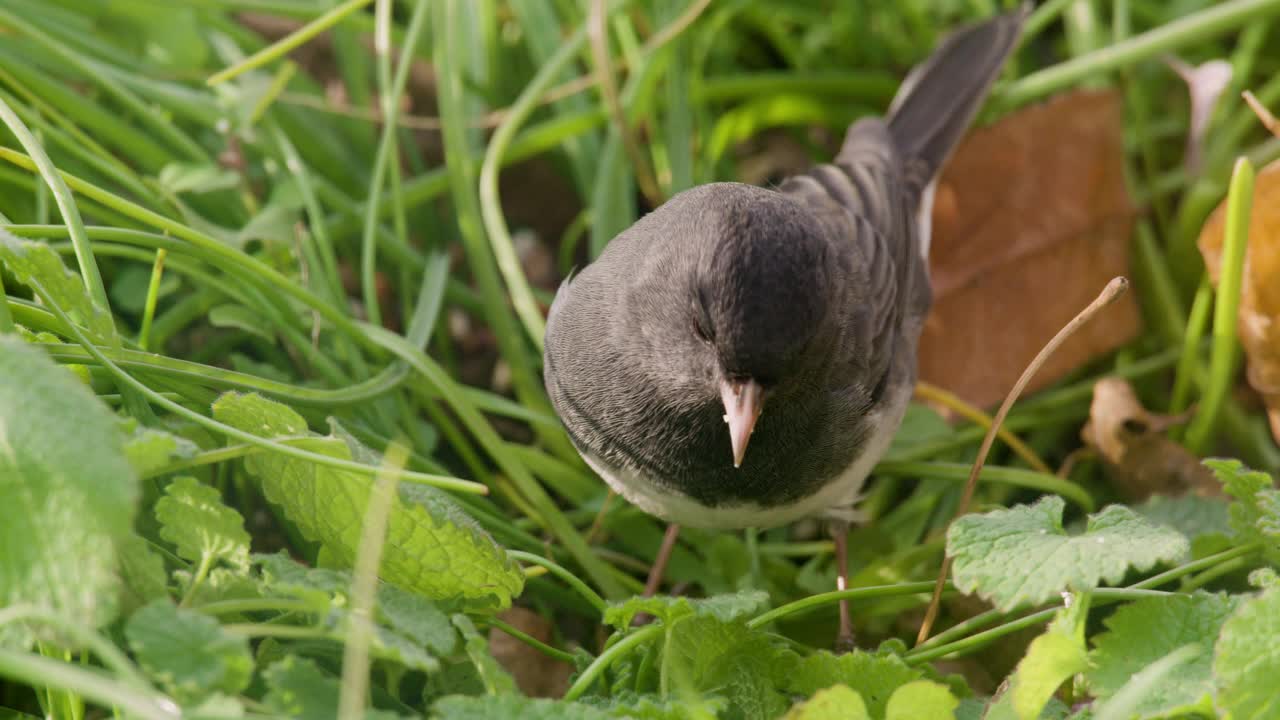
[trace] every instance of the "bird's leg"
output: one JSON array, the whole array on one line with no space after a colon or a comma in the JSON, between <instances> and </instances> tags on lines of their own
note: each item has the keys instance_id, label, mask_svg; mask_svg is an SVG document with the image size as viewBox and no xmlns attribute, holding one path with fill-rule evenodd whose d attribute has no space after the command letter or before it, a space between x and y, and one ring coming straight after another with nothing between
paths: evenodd
<instances>
[{"instance_id":1,"label":"bird's leg","mask_svg":"<svg viewBox=\"0 0 1280 720\"><path fill-rule=\"evenodd\" d=\"M850 523L848 519L833 518L830 523L830 529L834 536L834 542L837 570L837 591L843 591L848 588L848 562L847 545ZM853 634L849 602L848 598L843 598L838 601L839 617L839 627L835 645L835 650L840 653L851 651L855 646Z\"/></svg>"},{"instance_id":2,"label":"bird's leg","mask_svg":"<svg viewBox=\"0 0 1280 720\"><path fill-rule=\"evenodd\" d=\"M643 596L647 597L655 595L660 587L662 582L666 567L680 531L680 526L674 522L667 526L662 543L656 556L647 579Z\"/></svg>"},{"instance_id":3,"label":"bird's leg","mask_svg":"<svg viewBox=\"0 0 1280 720\"><path fill-rule=\"evenodd\" d=\"M667 526L661 545L648 575L642 597L650 597L656 594L660 587L665 573L665 569L679 534L680 528L678 524L672 523ZM632 622L633 626L647 624L653 620L653 616L646 613L637 613L634 617Z\"/></svg>"}]
</instances>

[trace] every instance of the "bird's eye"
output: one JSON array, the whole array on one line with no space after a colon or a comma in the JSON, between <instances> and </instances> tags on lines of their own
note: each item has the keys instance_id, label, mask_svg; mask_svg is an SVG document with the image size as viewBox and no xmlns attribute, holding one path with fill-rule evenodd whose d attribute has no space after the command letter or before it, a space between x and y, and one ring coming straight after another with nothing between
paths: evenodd
<instances>
[{"instance_id":1,"label":"bird's eye","mask_svg":"<svg viewBox=\"0 0 1280 720\"><path fill-rule=\"evenodd\" d=\"M693 304L693 320L694 332L700 340L710 343L712 339L710 316L702 299L700 292L695 297Z\"/></svg>"},{"instance_id":2,"label":"bird's eye","mask_svg":"<svg viewBox=\"0 0 1280 720\"><path fill-rule=\"evenodd\" d=\"M694 318L693 326L696 336L701 340L705 342L710 342L711 338L706 326L704 318L700 314L696 314Z\"/></svg>"}]
</instances>

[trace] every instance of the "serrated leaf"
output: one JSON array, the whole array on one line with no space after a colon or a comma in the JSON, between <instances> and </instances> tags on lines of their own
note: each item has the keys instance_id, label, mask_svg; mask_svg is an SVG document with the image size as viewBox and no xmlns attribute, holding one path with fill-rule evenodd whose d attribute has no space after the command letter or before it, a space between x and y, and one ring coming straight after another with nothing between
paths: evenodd
<instances>
[{"instance_id":1,"label":"serrated leaf","mask_svg":"<svg viewBox=\"0 0 1280 720\"><path fill-rule=\"evenodd\" d=\"M604 623L621 630L631 627L634 617L642 613L649 614L665 623L671 623L686 617L696 616L713 618L722 622L727 622L748 617L767 607L768 595L761 591L745 591L736 593L719 595L704 599L692 599L681 596L655 596L645 597L637 596L621 602L610 604L604 613Z\"/></svg>"},{"instance_id":2,"label":"serrated leaf","mask_svg":"<svg viewBox=\"0 0 1280 720\"><path fill-rule=\"evenodd\" d=\"M710 692L724 697L730 705L721 717L731 719L770 720L784 714L791 702L782 689L793 676L798 659L794 652L761 631L748 629L742 620L725 622L709 615L678 618L671 625L663 651L665 655L661 661L669 666L673 693L678 697L684 694L697 695Z\"/></svg>"},{"instance_id":3,"label":"serrated leaf","mask_svg":"<svg viewBox=\"0 0 1280 720\"><path fill-rule=\"evenodd\" d=\"M392 583L434 599L462 599L477 607L491 609L509 606L511 598L522 590L524 577L519 567L491 537L443 493L428 486L401 484L388 520L388 529L379 576ZM245 468L261 481L266 498L280 507L304 535L323 544L341 562L350 566L354 559L370 491L370 478L268 452L245 457ZM226 393L214 405L214 417L230 425L266 437L310 435L302 417L288 407L253 394ZM316 436L306 444L308 450L350 460L357 451L370 452L337 438Z\"/></svg>"},{"instance_id":4,"label":"serrated leaf","mask_svg":"<svg viewBox=\"0 0 1280 720\"><path fill-rule=\"evenodd\" d=\"M1280 575L1272 568L1265 567L1251 571L1248 577L1248 581L1250 585L1261 590L1269 590L1275 588L1280 587Z\"/></svg>"},{"instance_id":5,"label":"serrated leaf","mask_svg":"<svg viewBox=\"0 0 1280 720\"><path fill-rule=\"evenodd\" d=\"M861 697L855 690L843 685L837 685L818 691L808 700L798 704L787 713L784 720L872 720Z\"/></svg>"},{"instance_id":6,"label":"serrated leaf","mask_svg":"<svg viewBox=\"0 0 1280 720\"><path fill-rule=\"evenodd\" d=\"M808 696L823 688L839 684L847 685L860 694L873 718L883 718L889 699L895 690L908 683L923 678L923 672L906 664L899 656L888 654L875 654L859 650L839 655L826 651L817 652L805 658L793 672L786 688L792 693Z\"/></svg>"},{"instance_id":7,"label":"serrated leaf","mask_svg":"<svg viewBox=\"0 0 1280 720\"><path fill-rule=\"evenodd\" d=\"M1203 463L1209 467L1223 484L1225 492L1236 500L1229 507L1231 528L1244 540L1264 542L1273 555L1280 549L1280 491L1274 487L1274 482L1270 475L1249 469L1237 460L1207 459Z\"/></svg>"},{"instance_id":8,"label":"serrated leaf","mask_svg":"<svg viewBox=\"0 0 1280 720\"><path fill-rule=\"evenodd\" d=\"M927 718L939 720L954 720L959 702L945 685L927 680L918 680L903 685L894 691L888 702L886 710L886 720L917 720L921 718Z\"/></svg>"},{"instance_id":9,"label":"serrated leaf","mask_svg":"<svg viewBox=\"0 0 1280 720\"><path fill-rule=\"evenodd\" d=\"M1206 649L1213 645L1225 620L1239 604L1239 598L1221 594L1198 593L1192 596L1169 596L1141 599L1121 607L1104 622L1108 630L1095 638L1085 679L1093 695L1104 700L1114 695L1139 671L1187 644L1195 643ZM1138 716L1144 718L1197 712L1212 713L1212 690L1211 655L1207 652L1171 671L1133 710Z\"/></svg>"},{"instance_id":10,"label":"serrated leaf","mask_svg":"<svg viewBox=\"0 0 1280 720\"><path fill-rule=\"evenodd\" d=\"M29 241L17 237L7 230L0 229L0 263L9 269L18 282L30 286L34 280L49 293L51 299L78 325L84 328L91 340L104 341L115 337L114 323L106 311L95 304L90 297L81 277L67 269L60 256L46 243Z\"/></svg>"},{"instance_id":11,"label":"serrated leaf","mask_svg":"<svg viewBox=\"0 0 1280 720\"><path fill-rule=\"evenodd\" d=\"M191 477L179 477L169 484L164 496L156 502L155 513L161 525L160 536L175 545L179 556L210 569L215 561L222 561L246 572L249 566L250 535L245 531L243 517L235 510L225 505L216 489L203 484Z\"/></svg>"},{"instance_id":12,"label":"serrated leaf","mask_svg":"<svg viewBox=\"0 0 1280 720\"><path fill-rule=\"evenodd\" d=\"M1104 583L1118 583L1129 569L1147 570L1159 563L1176 562L1188 554L1190 544L1182 534L1170 528L1151 523L1124 506L1114 505L1090 516L1084 534L1070 537L1062 526L1064 500L1050 495L1033 504L958 518L947 531L947 553L954 558L953 575L957 588L968 594L977 594L1005 612L1026 604L1042 604L1064 590L1089 591Z\"/></svg>"},{"instance_id":13,"label":"serrated leaf","mask_svg":"<svg viewBox=\"0 0 1280 720\"><path fill-rule=\"evenodd\" d=\"M119 561L120 577L122 582L121 603L121 612L128 613L158 598L167 597L167 576L162 557L151 549L146 540L136 534L131 533L123 538L116 544Z\"/></svg>"},{"instance_id":14,"label":"serrated leaf","mask_svg":"<svg viewBox=\"0 0 1280 720\"><path fill-rule=\"evenodd\" d=\"M0 607L29 603L97 628L115 618L118 589L116 543L130 535L139 483L122 450L123 440L113 414L87 388L40 351L9 335L0 339L0 499ZM0 636L24 644L30 639L23 630L11 625L0 629Z\"/></svg>"},{"instance_id":15,"label":"serrated leaf","mask_svg":"<svg viewBox=\"0 0 1280 720\"><path fill-rule=\"evenodd\" d=\"M151 603L134 614L125 626L125 634L130 647L147 673L158 681L180 703L186 705L199 703L216 691L235 695L247 687L253 673L254 663L247 638L227 634L214 619L196 612L176 607L167 598Z\"/></svg>"},{"instance_id":16,"label":"serrated leaf","mask_svg":"<svg viewBox=\"0 0 1280 720\"><path fill-rule=\"evenodd\" d=\"M527 720L608 720L616 716L587 704L546 699L534 699L512 695L461 696L455 695L442 698L433 705L431 718L441 720L494 720L500 718Z\"/></svg>"},{"instance_id":17,"label":"serrated leaf","mask_svg":"<svg viewBox=\"0 0 1280 720\"><path fill-rule=\"evenodd\" d=\"M1224 623L1214 651L1213 672L1219 708L1230 713L1232 720L1261 720L1280 717L1280 694L1276 690L1276 681L1280 676L1280 589L1270 589L1244 602Z\"/></svg>"}]
</instances>

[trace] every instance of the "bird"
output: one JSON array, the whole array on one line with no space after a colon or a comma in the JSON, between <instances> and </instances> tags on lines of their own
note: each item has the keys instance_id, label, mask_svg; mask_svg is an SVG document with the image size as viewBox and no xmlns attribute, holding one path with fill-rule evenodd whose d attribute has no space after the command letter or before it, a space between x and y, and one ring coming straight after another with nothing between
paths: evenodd
<instances>
[{"instance_id":1,"label":"bird","mask_svg":"<svg viewBox=\"0 0 1280 720\"><path fill-rule=\"evenodd\" d=\"M949 34L927 58L908 73L883 117L863 117L851 125L835 158L769 188L731 182L712 182L679 192L612 239L594 261L562 282L549 310L544 343L544 386L579 455L612 489L643 511L671 523L653 572L659 573L679 527L768 529L807 517L827 518L834 526L839 590L847 585L847 531L864 481L888 448L914 392L918 340L932 299L927 267L932 205L938 174L983 104L1018 40L1029 9L1025 6ZM841 604L838 644L852 642L848 603Z\"/></svg>"}]
</instances>

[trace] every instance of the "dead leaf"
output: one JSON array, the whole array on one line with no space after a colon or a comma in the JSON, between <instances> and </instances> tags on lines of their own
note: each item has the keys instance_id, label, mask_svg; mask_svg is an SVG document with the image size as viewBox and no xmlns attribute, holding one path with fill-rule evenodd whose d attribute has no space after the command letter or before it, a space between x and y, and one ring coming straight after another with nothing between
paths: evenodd
<instances>
[{"instance_id":1,"label":"dead leaf","mask_svg":"<svg viewBox=\"0 0 1280 720\"><path fill-rule=\"evenodd\" d=\"M510 636L495 627L489 631L490 650L499 663L513 676L519 689L525 694L532 697L561 697L568 688L573 669L570 664L549 657L524 642ZM498 615L501 620L545 643L550 644L552 639L552 625L544 616L521 607L515 606Z\"/></svg>"},{"instance_id":2,"label":"dead leaf","mask_svg":"<svg viewBox=\"0 0 1280 720\"><path fill-rule=\"evenodd\" d=\"M1238 324L1240 340L1248 359L1248 381L1262 397L1266 405L1273 437L1280 443L1280 161L1270 163L1256 174ZM1203 226L1198 243L1211 279L1216 286L1220 275L1226 211L1225 198Z\"/></svg>"},{"instance_id":3,"label":"dead leaf","mask_svg":"<svg viewBox=\"0 0 1280 720\"><path fill-rule=\"evenodd\" d=\"M1118 490L1130 501L1140 501L1154 494L1176 496L1191 492L1204 496L1221 494L1221 484L1196 456L1160 433L1173 425L1185 422L1191 413L1174 416L1151 413L1141 404L1128 381L1115 377L1105 377L1095 382L1089 420L1082 430L1082 440L1099 454Z\"/></svg>"},{"instance_id":4,"label":"dead leaf","mask_svg":"<svg viewBox=\"0 0 1280 720\"><path fill-rule=\"evenodd\" d=\"M1042 346L1094 298L1113 276L1128 274L1130 234L1134 212L1124 181L1121 104L1112 91L1079 91L1019 110L989 127L974 131L959 147L940 179L933 217L934 228L930 262L935 301L922 336L919 364L921 378L954 392L976 406L987 407L1001 400ZM1133 292L1089 322L1048 360L1027 391L1044 387L1091 360L1125 344L1140 331L1140 316Z\"/></svg>"}]
</instances>

